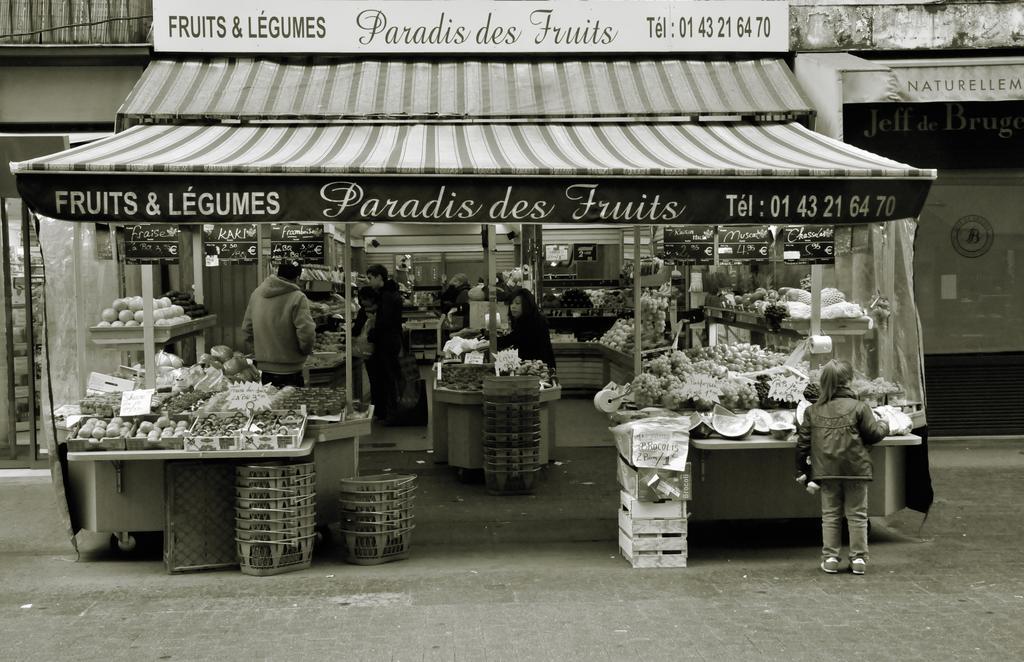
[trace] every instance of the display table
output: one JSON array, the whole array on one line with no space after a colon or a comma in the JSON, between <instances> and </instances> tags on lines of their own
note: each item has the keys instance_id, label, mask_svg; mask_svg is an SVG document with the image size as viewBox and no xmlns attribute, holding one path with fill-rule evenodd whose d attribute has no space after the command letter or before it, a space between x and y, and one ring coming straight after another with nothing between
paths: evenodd
<instances>
[{"instance_id":1,"label":"display table","mask_svg":"<svg viewBox=\"0 0 1024 662\"><path fill-rule=\"evenodd\" d=\"M565 392L584 393L591 395L598 391L611 381L621 384L631 381L633 377L633 355L615 350L598 342L552 342L556 362L558 379L561 387Z\"/></svg>"},{"instance_id":2,"label":"display table","mask_svg":"<svg viewBox=\"0 0 1024 662\"><path fill-rule=\"evenodd\" d=\"M483 469L483 391L454 391L431 384L430 393L431 405L429 410L431 435L435 463L445 463L463 469ZM540 390L541 437L540 448L540 462L545 465L551 458L550 451L555 435L555 415L549 404L561 399L561 387L556 387Z\"/></svg>"},{"instance_id":3,"label":"display table","mask_svg":"<svg viewBox=\"0 0 1024 662\"><path fill-rule=\"evenodd\" d=\"M736 441L721 439L691 439L689 459L691 463L693 492L690 514L692 520L784 519L820 517L820 497L810 495L795 480L795 439L777 440L767 437L755 437L746 440ZM919 445L922 439L915 435L889 436L870 448L874 477L869 490L869 516L887 516L905 508L905 450L907 446Z\"/></svg>"},{"instance_id":4,"label":"display table","mask_svg":"<svg viewBox=\"0 0 1024 662\"><path fill-rule=\"evenodd\" d=\"M69 504L73 519L81 529L94 532L130 532L163 531L165 527L165 463L177 461L228 461L239 464L277 459L309 458L316 463L317 483L318 525L322 526L337 520L337 502L340 478L357 475L359 437L369 433L372 418L336 423L309 422L302 444L298 448L266 450L200 452L177 450L71 452L68 456Z\"/></svg>"}]
</instances>

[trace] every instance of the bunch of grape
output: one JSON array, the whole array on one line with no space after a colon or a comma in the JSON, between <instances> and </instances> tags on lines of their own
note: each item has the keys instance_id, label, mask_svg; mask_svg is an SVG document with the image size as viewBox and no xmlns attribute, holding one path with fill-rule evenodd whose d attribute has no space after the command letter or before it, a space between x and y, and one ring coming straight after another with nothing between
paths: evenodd
<instances>
[{"instance_id":1,"label":"bunch of grape","mask_svg":"<svg viewBox=\"0 0 1024 662\"><path fill-rule=\"evenodd\" d=\"M745 380L737 378L729 378L721 381L721 394L719 399L721 405L733 411L740 411L758 407L760 402L756 388Z\"/></svg>"},{"instance_id":2,"label":"bunch of grape","mask_svg":"<svg viewBox=\"0 0 1024 662\"><path fill-rule=\"evenodd\" d=\"M640 310L642 331L645 336L649 335L659 338L665 333L668 304L667 294L657 291L644 291L641 296L641 302Z\"/></svg>"},{"instance_id":3,"label":"bunch of grape","mask_svg":"<svg viewBox=\"0 0 1024 662\"><path fill-rule=\"evenodd\" d=\"M633 400L636 405L641 408L652 406L660 402L661 398L661 382L659 378L647 373L642 373L635 377L631 383Z\"/></svg>"}]
</instances>

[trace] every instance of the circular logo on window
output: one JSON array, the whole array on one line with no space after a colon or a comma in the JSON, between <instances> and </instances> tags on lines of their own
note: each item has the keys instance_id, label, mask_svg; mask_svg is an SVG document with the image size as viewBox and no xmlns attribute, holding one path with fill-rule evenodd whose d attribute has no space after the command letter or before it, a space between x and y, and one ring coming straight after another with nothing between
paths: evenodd
<instances>
[{"instance_id":1,"label":"circular logo on window","mask_svg":"<svg viewBox=\"0 0 1024 662\"><path fill-rule=\"evenodd\" d=\"M951 231L951 240L954 248L961 255L968 258L977 258L988 252L994 242L994 232L992 226L986 218L976 215L968 215L958 220Z\"/></svg>"}]
</instances>

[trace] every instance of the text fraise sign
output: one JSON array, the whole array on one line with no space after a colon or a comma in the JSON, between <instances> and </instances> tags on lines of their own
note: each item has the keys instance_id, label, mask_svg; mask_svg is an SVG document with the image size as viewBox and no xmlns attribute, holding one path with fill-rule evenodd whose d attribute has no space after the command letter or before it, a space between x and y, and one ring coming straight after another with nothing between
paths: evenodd
<instances>
[{"instance_id":1,"label":"text fraise sign","mask_svg":"<svg viewBox=\"0 0 1024 662\"><path fill-rule=\"evenodd\" d=\"M808 383L808 380L792 375L776 375L769 383L769 389L768 398L784 402L800 402L803 398L803 393Z\"/></svg>"}]
</instances>

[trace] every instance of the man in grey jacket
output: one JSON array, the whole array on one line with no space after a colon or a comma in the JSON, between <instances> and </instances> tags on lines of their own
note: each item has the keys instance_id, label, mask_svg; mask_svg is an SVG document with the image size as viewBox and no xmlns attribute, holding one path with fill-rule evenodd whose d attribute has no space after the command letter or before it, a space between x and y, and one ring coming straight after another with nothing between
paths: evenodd
<instances>
[{"instance_id":1,"label":"man in grey jacket","mask_svg":"<svg viewBox=\"0 0 1024 662\"><path fill-rule=\"evenodd\" d=\"M253 348L256 365L262 372L262 383L278 386L304 386L302 370L307 357L312 353L315 339L315 325L310 312L308 300L296 283L303 269L298 262L286 261L278 267L277 275L269 275L250 297L242 325L248 347Z\"/></svg>"}]
</instances>

